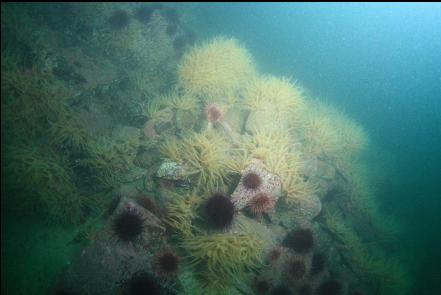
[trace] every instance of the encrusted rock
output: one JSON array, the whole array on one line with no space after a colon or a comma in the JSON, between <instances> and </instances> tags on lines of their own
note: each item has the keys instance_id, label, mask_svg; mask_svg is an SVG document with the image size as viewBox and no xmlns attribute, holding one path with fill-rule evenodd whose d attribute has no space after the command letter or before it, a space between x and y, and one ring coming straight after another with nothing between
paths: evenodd
<instances>
[{"instance_id":1,"label":"encrusted rock","mask_svg":"<svg viewBox=\"0 0 441 295\"><path fill-rule=\"evenodd\" d=\"M258 160L253 160L251 164L242 172L242 177L238 185L232 195L232 201L235 206L237 210L243 209L254 196L259 193L265 193L271 195L274 199L276 203L281 194L281 181L280 177L271 173L265 169L262 163ZM261 180L261 184L255 189L250 189L245 187L243 183L244 176L245 176L249 173L254 173L258 175Z\"/></svg>"},{"instance_id":2,"label":"encrusted rock","mask_svg":"<svg viewBox=\"0 0 441 295\"><path fill-rule=\"evenodd\" d=\"M165 228L157 217L131 199L123 197L111 216L92 244L83 249L69 267L60 278L57 288L69 293L76 294L87 294L106 295L121 294L122 283L126 281L135 273L142 271L153 272L152 267L152 255L163 246ZM127 210L135 210L143 220L144 226L143 231L133 241L127 242L119 239L114 230L114 221L117 216Z\"/></svg>"},{"instance_id":3,"label":"encrusted rock","mask_svg":"<svg viewBox=\"0 0 441 295\"><path fill-rule=\"evenodd\" d=\"M180 181L185 181L187 180L186 173L185 175L186 170L185 166L177 162L167 159L165 159L158 169L156 173L156 177L169 180Z\"/></svg>"}]
</instances>

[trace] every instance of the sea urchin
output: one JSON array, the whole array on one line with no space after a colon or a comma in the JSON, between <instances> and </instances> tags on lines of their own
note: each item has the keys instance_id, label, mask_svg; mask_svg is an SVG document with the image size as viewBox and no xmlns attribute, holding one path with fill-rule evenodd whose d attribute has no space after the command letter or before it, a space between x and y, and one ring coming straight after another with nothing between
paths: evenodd
<instances>
[{"instance_id":1,"label":"sea urchin","mask_svg":"<svg viewBox=\"0 0 441 295\"><path fill-rule=\"evenodd\" d=\"M178 273L180 260L178 256L175 253L168 249L166 249L156 254L154 261L154 268L156 273L158 277L167 279L170 278L174 277Z\"/></svg>"},{"instance_id":2,"label":"sea urchin","mask_svg":"<svg viewBox=\"0 0 441 295\"><path fill-rule=\"evenodd\" d=\"M260 176L256 173L251 172L247 174L246 174L243 179L242 181L244 186L248 189L255 189L259 188L262 183L262 180Z\"/></svg>"},{"instance_id":3,"label":"sea urchin","mask_svg":"<svg viewBox=\"0 0 441 295\"><path fill-rule=\"evenodd\" d=\"M117 216L114 221L113 228L116 234L121 241L127 242L132 241L143 232L144 226L144 220L140 214L136 212L134 208L129 208L124 211Z\"/></svg>"},{"instance_id":4,"label":"sea urchin","mask_svg":"<svg viewBox=\"0 0 441 295\"><path fill-rule=\"evenodd\" d=\"M205 212L208 219L213 227L220 228L224 228L228 226L232 223L234 215L234 206L230 198L226 195L222 193L215 193L212 197L207 200L205 207Z\"/></svg>"},{"instance_id":5,"label":"sea urchin","mask_svg":"<svg viewBox=\"0 0 441 295\"><path fill-rule=\"evenodd\" d=\"M258 217L259 217L270 209L274 207L275 202L273 197L268 194L264 193L257 193L248 203L248 207L252 214Z\"/></svg>"}]
</instances>

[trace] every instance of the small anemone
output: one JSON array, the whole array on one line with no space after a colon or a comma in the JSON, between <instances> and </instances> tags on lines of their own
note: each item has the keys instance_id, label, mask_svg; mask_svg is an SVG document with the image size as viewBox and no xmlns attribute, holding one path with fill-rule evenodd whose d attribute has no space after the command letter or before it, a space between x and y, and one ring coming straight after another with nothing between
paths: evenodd
<instances>
[{"instance_id":1,"label":"small anemone","mask_svg":"<svg viewBox=\"0 0 441 295\"><path fill-rule=\"evenodd\" d=\"M125 242L133 241L137 237L143 232L144 228L144 219L133 209L127 209L122 212L115 218L113 226L115 232L119 239Z\"/></svg>"},{"instance_id":2,"label":"small anemone","mask_svg":"<svg viewBox=\"0 0 441 295\"><path fill-rule=\"evenodd\" d=\"M214 103L211 103L206 106L204 111L208 121L212 123L217 123L223 120L224 114L222 110L218 105Z\"/></svg>"},{"instance_id":3,"label":"small anemone","mask_svg":"<svg viewBox=\"0 0 441 295\"><path fill-rule=\"evenodd\" d=\"M246 174L243 179L243 184L246 188L251 189L255 189L259 188L262 182L262 181L261 177L257 174L253 172L249 172L251 173Z\"/></svg>"},{"instance_id":4,"label":"small anemone","mask_svg":"<svg viewBox=\"0 0 441 295\"><path fill-rule=\"evenodd\" d=\"M129 280L125 285L125 295L143 295L148 294L153 295L157 295L162 294L161 287L157 281L151 276L145 272L138 272L133 274Z\"/></svg>"},{"instance_id":5,"label":"small anemone","mask_svg":"<svg viewBox=\"0 0 441 295\"><path fill-rule=\"evenodd\" d=\"M290 295L292 294L289 288L285 286L277 286L272 289L270 294L273 295Z\"/></svg>"},{"instance_id":6,"label":"small anemone","mask_svg":"<svg viewBox=\"0 0 441 295\"><path fill-rule=\"evenodd\" d=\"M294 250L299 253L305 253L312 249L314 245L314 239L312 231L309 229L298 229L289 233L286 237L284 241L284 244L288 247Z\"/></svg>"},{"instance_id":7,"label":"small anemone","mask_svg":"<svg viewBox=\"0 0 441 295\"><path fill-rule=\"evenodd\" d=\"M120 30L128 26L130 22L130 17L126 10L117 10L115 11L114 11L112 15L109 19L109 23L112 29L119 30Z\"/></svg>"},{"instance_id":8,"label":"small anemone","mask_svg":"<svg viewBox=\"0 0 441 295\"><path fill-rule=\"evenodd\" d=\"M318 295L337 295L341 294L342 290L342 284L339 282L334 280L330 280L330 281L325 282L318 287L317 292Z\"/></svg>"},{"instance_id":9,"label":"small anemone","mask_svg":"<svg viewBox=\"0 0 441 295\"><path fill-rule=\"evenodd\" d=\"M179 268L180 260L178 256L172 251L168 249L166 249L156 254L154 261L154 266L157 276L163 278L168 279L176 276L178 272Z\"/></svg>"},{"instance_id":10,"label":"small anemone","mask_svg":"<svg viewBox=\"0 0 441 295\"><path fill-rule=\"evenodd\" d=\"M296 260L294 259L289 261L286 267L286 271L289 277L290 277L297 280L298 279L302 278L305 275L306 271L306 267L304 262L300 260Z\"/></svg>"},{"instance_id":11,"label":"small anemone","mask_svg":"<svg viewBox=\"0 0 441 295\"><path fill-rule=\"evenodd\" d=\"M222 193L216 193L211 197L210 197L206 203L205 208L205 212L208 219L213 227L218 228L224 228L228 226L232 223L234 215L234 206L230 198L226 195Z\"/></svg>"}]
</instances>

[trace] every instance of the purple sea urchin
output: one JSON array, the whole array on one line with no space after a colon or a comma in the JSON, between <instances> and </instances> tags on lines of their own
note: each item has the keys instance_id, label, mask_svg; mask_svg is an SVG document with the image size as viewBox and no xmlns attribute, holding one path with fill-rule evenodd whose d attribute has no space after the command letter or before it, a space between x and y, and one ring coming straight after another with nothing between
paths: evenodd
<instances>
[{"instance_id":1,"label":"purple sea urchin","mask_svg":"<svg viewBox=\"0 0 441 295\"><path fill-rule=\"evenodd\" d=\"M132 241L143 232L144 228L144 220L135 210L131 209L127 209L121 213L115 218L113 226L115 232L119 239L125 242Z\"/></svg>"},{"instance_id":2,"label":"purple sea urchin","mask_svg":"<svg viewBox=\"0 0 441 295\"><path fill-rule=\"evenodd\" d=\"M156 273L158 277L168 279L176 276L178 272L179 268L180 260L178 256L172 251L168 249L161 251L155 255L154 264L154 268Z\"/></svg>"},{"instance_id":3,"label":"purple sea urchin","mask_svg":"<svg viewBox=\"0 0 441 295\"><path fill-rule=\"evenodd\" d=\"M234 206L230 198L226 195L222 193L215 193L212 197L207 200L205 207L205 213L209 221L213 227L220 228L224 228L228 226L232 223L235 211Z\"/></svg>"}]
</instances>

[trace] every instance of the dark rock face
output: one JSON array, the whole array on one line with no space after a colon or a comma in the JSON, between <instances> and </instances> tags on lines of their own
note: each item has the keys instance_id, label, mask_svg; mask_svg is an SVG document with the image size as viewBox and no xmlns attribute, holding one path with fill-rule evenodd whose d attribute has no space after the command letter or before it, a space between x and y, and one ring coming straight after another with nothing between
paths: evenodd
<instances>
[{"instance_id":1,"label":"dark rock face","mask_svg":"<svg viewBox=\"0 0 441 295\"><path fill-rule=\"evenodd\" d=\"M113 213L98 234L96 239L93 243L82 250L69 267L62 275L57 285L67 292L74 294L99 294L115 295L119 294L123 284L129 282L135 274L146 270L146 266L152 265L152 258L155 251L160 248L163 243L164 228L160 220L150 212L136 203L136 201L122 196L120 201ZM131 239L122 239L114 232L119 218L127 214L131 220L134 215L136 220L142 220L142 230L136 232L136 235L131 235ZM153 269L148 271L153 273Z\"/></svg>"}]
</instances>

